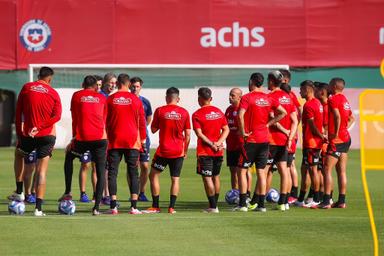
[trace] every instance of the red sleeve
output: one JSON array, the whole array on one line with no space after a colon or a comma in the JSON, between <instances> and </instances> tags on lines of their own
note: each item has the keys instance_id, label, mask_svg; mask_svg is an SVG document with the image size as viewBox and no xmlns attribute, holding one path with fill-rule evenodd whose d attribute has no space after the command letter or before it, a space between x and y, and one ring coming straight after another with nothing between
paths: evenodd
<instances>
[{"instance_id":1,"label":"red sleeve","mask_svg":"<svg viewBox=\"0 0 384 256\"><path fill-rule=\"evenodd\" d=\"M151 125L151 131L154 127L157 131L159 128L159 121L158 116L159 108L157 108L154 113L153 115L153 119Z\"/></svg>"},{"instance_id":2,"label":"red sleeve","mask_svg":"<svg viewBox=\"0 0 384 256\"><path fill-rule=\"evenodd\" d=\"M271 108L274 112L280 105L279 101L271 97L269 97L271 101Z\"/></svg>"},{"instance_id":3,"label":"red sleeve","mask_svg":"<svg viewBox=\"0 0 384 256\"><path fill-rule=\"evenodd\" d=\"M192 124L194 129L202 128L201 127L200 122L199 122L198 117L195 112L192 116Z\"/></svg>"},{"instance_id":4,"label":"red sleeve","mask_svg":"<svg viewBox=\"0 0 384 256\"><path fill-rule=\"evenodd\" d=\"M191 125L189 113L186 111L186 120L184 129L191 129Z\"/></svg>"},{"instance_id":5,"label":"red sleeve","mask_svg":"<svg viewBox=\"0 0 384 256\"><path fill-rule=\"evenodd\" d=\"M76 92L72 95L71 102L71 107L70 107L72 119L72 137L74 138L76 135L77 117L77 110L75 109L76 103L75 105L75 100Z\"/></svg>"},{"instance_id":6,"label":"red sleeve","mask_svg":"<svg viewBox=\"0 0 384 256\"><path fill-rule=\"evenodd\" d=\"M147 136L146 131L146 120L143 106L141 101L138 97L137 99L139 112L139 126L140 138L141 140L145 140Z\"/></svg>"},{"instance_id":7,"label":"red sleeve","mask_svg":"<svg viewBox=\"0 0 384 256\"><path fill-rule=\"evenodd\" d=\"M293 103L296 108L299 108L301 106L299 102L295 93L291 92L291 98Z\"/></svg>"},{"instance_id":8,"label":"red sleeve","mask_svg":"<svg viewBox=\"0 0 384 256\"><path fill-rule=\"evenodd\" d=\"M25 92L24 86L20 93L17 101L15 117L15 122L16 132L17 136L22 136L22 122L23 108L23 104Z\"/></svg>"},{"instance_id":9,"label":"red sleeve","mask_svg":"<svg viewBox=\"0 0 384 256\"><path fill-rule=\"evenodd\" d=\"M103 114L104 126L106 130L106 126L108 114L108 103L106 99L104 99L104 112ZM103 98L105 97L103 96L102 96Z\"/></svg>"},{"instance_id":10,"label":"red sleeve","mask_svg":"<svg viewBox=\"0 0 384 256\"><path fill-rule=\"evenodd\" d=\"M308 119L314 118L314 109L310 106L306 105L308 106L305 106L305 108L303 112L303 119L309 120Z\"/></svg>"},{"instance_id":11,"label":"red sleeve","mask_svg":"<svg viewBox=\"0 0 384 256\"><path fill-rule=\"evenodd\" d=\"M249 105L249 99L248 95L246 95L242 97L240 101L239 109L242 109L247 110Z\"/></svg>"},{"instance_id":12,"label":"red sleeve","mask_svg":"<svg viewBox=\"0 0 384 256\"><path fill-rule=\"evenodd\" d=\"M52 113L50 119L49 119L44 122L40 123L40 125L36 128L39 130L45 129L46 128L51 127L57 122L61 119L62 108L61 103L60 97L56 91L53 91L52 95L54 98L54 104L52 109Z\"/></svg>"},{"instance_id":13,"label":"red sleeve","mask_svg":"<svg viewBox=\"0 0 384 256\"><path fill-rule=\"evenodd\" d=\"M224 114L223 115L221 119L222 124L221 127L223 127L227 125L228 125L227 120Z\"/></svg>"},{"instance_id":14,"label":"red sleeve","mask_svg":"<svg viewBox=\"0 0 384 256\"><path fill-rule=\"evenodd\" d=\"M336 105L338 105L336 101L336 99L335 101L333 96L331 99L330 97L328 104L329 104L329 108L331 109L335 109L339 106Z\"/></svg>"}]
</instances>

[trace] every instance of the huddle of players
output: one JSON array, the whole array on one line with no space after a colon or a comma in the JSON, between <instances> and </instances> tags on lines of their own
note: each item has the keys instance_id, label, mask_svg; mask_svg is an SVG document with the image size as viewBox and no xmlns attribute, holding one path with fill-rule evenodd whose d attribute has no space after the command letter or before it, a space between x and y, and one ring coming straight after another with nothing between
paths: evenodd
<instances>
[{"instance_id":1,"label":"huddle of players","mask_svg":"<svg viewBox=\"0 0 384 256\"><path fill-rule=\"evenodd\" d=\"M281 72L275 71L268 74L268 88L272 91L269 95L262 92L263 76L259 73L252 74L249 83L249 93L242 97L236 109L232 113L233 120L229 119L217 108L211 105L212 95L210 88L203 87L198 90L198 102L201 108L192 115L192 124L197 137L197 171L202 177L209 205L205 212L212 213L219 212L217 205L220 189L220 171L223 158L223 142L237 139L239 143L232 143L240 147L235 150L229 146L228 151L238 152L237 156L228 153L228 164L237 162L236 169L240 191L239 206L234 210L245 211L252 209L265 212L264 202L267 184L267 175L272 163L276 163L281 178L280 197L277 208L285 211L289 193L292 186L287 164L288 150L294 147L298 118L298 113L288 94L280 89L283 79ZM96 184L95 203L92 211L93 215L100 215L99 208L103 191L106 162L108 158L108 189L111 197L109 214L117 214L117 188L116 179L119 165L123 155L127 164L127 173L131 195L131 214L142 214L137 208L138 186L138 161L140 152L146 149L146 123L142 104L138 97L129 91L130 81L128 74L120 74L117 79L118 91L106 98L98 92L97 79L93 76L85 76L82 89L74 94L71 101L72 125L73 139L66 154L65 165L65 173L72 173L74 158L89 152L96 167L97 180ZM159 131L160 142L152 162L150 176L153 205L144 212L151 213L159 213L159 174L169 165L172 181L168 213L175 213L174 207L179 189L179 179L183 161L187 154L191 128L188 111L177 105L179 101L179 89L172 87L166 91L166 105L156 109L151 127L153 133ZM47 98L52 99L43 110L48 113L34 120L36 112L23 110L16 115L16 127L23 127L18 129L19 143L16 151L26 155L35 149L37 153L37 195L35 216L44 216L41 206L45 190L45 174L54 143L54 123L60 119L61 105L57 93L49 85L54 70L45 67L40 70L39 81L24 85L18 100L18 105L24 90L29 96L29 105L38 98L35 94L40 94L40 104ZM332 186L332 176L326 172L338 163L337 170L342 172L349 145L343 141L346 128L345 115L341 111L346 109L346 99L341 105L340 100L334 106L340 114L335 115L334 129L329 129L328 136L330 141L324 177L325 183L324 208L328 208L330 193ZM304 131L310 145L304 145L304 167L310 171L312 184L316 197L319 193L314 172L318 145L326 141L323 132L322 122L318 125L320 119L315 119L313 112L322 113L321 109L311 108L311 113L305 103L303 115L310 125ZM258 176L255 192L248 207L246 206L248 169L254 162ZM309 103L314 90L313 83L306 81L301 86L302 95ZM341 94L345 82L341 79L333 79L330 84L337 94ZM337 207L345 206L345 193L341 192ZM18 116L24 118L24 126L19 125ZM20 177L16 174L17 192L20 184ZM18 160L15 158L15 175ZM48 70L49 75L45 77L44 70ZM234 128L238 120L238 131ZM318 196L313 199L318 204ZM46 96L42 102L41 95ZM43 128L48 132L42 133ZM303 186L301 192L306 190Z\"/></svg>"}]
</instances>

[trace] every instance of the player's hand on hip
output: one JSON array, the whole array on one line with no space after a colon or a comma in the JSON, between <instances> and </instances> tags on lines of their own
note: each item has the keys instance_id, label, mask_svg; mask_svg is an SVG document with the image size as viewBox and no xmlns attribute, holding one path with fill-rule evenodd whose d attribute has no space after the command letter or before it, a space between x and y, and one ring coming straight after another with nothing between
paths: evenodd
<instances>
[{"instance_id":1,"label":"player's hand on hip","mask_svg":"<svg viewBox=\"0 0 384 256\"><path fill-rule=\"evenodd\" d=\"M28 133L29 136L33 138L34 138L37 133L39 132L37 128L38 127L33 127Z\"/></svg>"}]
</instances>

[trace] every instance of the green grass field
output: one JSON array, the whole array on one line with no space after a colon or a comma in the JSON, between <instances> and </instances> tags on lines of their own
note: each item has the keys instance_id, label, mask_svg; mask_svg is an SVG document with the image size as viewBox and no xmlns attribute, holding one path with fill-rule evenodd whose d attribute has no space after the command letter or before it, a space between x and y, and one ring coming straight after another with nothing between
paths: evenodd
<instances>
[{"instance_id":1,"label":"green grass field","mask_svg":"<svg viewBox=\"0 0 384 256\"><path fill-rule=\"evenodd\" d=\"M201 178L195 174L195 162L194 151L190 152L189 157L185 162L181 178L181 192L176 205L177 214L171 215L165 213L150 215L128 215L128 190L125 179L125 167L121 166L119 176L118 195L121 203L120 214L116 216L103 215L95 217L91 216L92 204L77 203L77 213L73 216L65 216L57 214L57 199L64 191L63 157L65 153L61 150L56 150L50 162L44 208L48 216L41 218L32 217L33 206L28 204L25 216L12 216L8 215L6 197L14 189L13 158L13 148L0 148L0 255L153 255L340 255L373 255L373 244L362 186L358 151L351 151L348 169L348 179L347 209L315 210L292 208L286 212L272 211L272 205L268 204L266 213L248 212L249 213L231 212L231 207L224 202L224 194L230 187L229 168L222 166L222 190L219 206L220 214L205 214L200 211L207 206ZM380 242L380 251L382 256L384 242L384 194L382 188L384 172L368 172L368 179ZM165 171L161 178L162 192L160 198L162 207L166 213L169 196L169 172ZM79 196L76 170L73 181L75 200ZM151 203L138 203L139 210L148 207ZM274 179L274 187L278 187L279 178L277 174ZM89 178L87 193L91 194ZM146 193L150 195L149 186ZM297 162L302 161L299 155ZM102 210L108 208L103 205Z\"/></svg>"}]
</instances>

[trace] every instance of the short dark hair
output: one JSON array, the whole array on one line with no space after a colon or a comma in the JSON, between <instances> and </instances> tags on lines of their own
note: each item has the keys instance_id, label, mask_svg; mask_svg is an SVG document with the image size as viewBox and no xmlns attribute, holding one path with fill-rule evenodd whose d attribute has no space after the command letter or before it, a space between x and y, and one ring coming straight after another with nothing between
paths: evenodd
<instances>
[{"instance_id":1,"label":"short dark hair","mask_svg":"<svg viewBox=\"0 0 384 256\"><path fill-rule=\"evenodd\" d=\"M305 81L301 82L300 87L307 87L307 86L312 88L314 89L315 87L314 82L310 80L303 80Z\"/></svg>"},{"instance_id":2,"label":"short dark hair","mask_svg":"<svg viewBox=\"0 0 384 256\"><path fill-rule=\"evenodd\" d=\"M133 84L139 82L142 87L143 83L143 80L139 77L132 77L130 80L131 84Z\"/></svg>"},{"instance_id":3,"label":"short dark hair","mask_svg":"<svg viewBox=\"0 0 384 256\"><path fill-rule=\"evenodd\" d=\"M264 81L264 77L261 73L255 72L257 73L252 73L249 80L250 80L251 84L256 86L257 87L261 87Z\"/></svg>"},{"instance_id":4,"label":"short dark hair","mask_svg":"<svg viewBox=\"0 0 384 256\"><path fill-rule=\"evenodd\" d=\"M277 71L273 71L268 74L268 81L272 81L275 85L280 86L282 82L283 78L283 74L280 72L276 70Z\"/></svg>"},{"instance_id":5,"label":"short dark hair","mask_svg":"<svg viewBox=\"0 0 384 256\"><path fill-rule=\"evenodd\" d=\"M200 88L199 88L198 92L198 96L204 99L205 100L209 100L211 98L212 94L211 88L210 90L208 87L202 87Z\"/></svg>"},{"instance_id":6,"label":"short dark hair","mask_svg":"<svg viewBox=\"0 0 384 256\"><path fill-rule=\"evenodd\" d=\"M328 90L329 85L327 83L315 81L314 84L315 88L321 90L323 89Z\"/></svg>"},{"instance_id":7,"label":"short dark hair","mask_svg":"<svg viewBox=\"0 0 384 256\"><path fill-rule=\"evenodd\" d=\"M339 82L343 84L344 87L345 85L345 80L339 77L334 77L336 78L332 78L329 84L331 85L334 84L339 83Z\"/></svg>"},{"instance_id":8,"label":"short dark hair","mask_svg":"<svg viewBox=\"0 0 384 256\"><path fill-rule=\"evenodd\" d=\"M130 78L128 74L122 73L120 75L119 73L117 80L117 84L120 89L121 85L123 85L130 81Z\"/></svg>"},{"instance_id":9,"label":"short dark hair","mask_svg":"<svg viewBox=\"0 0 384 256\"><path fill-rule=\"evenodd\" d=\"M179 96L179 89L175 87L171 87L167 89L166 92L166 96L171 96L175 95Z\"/></svg>"},{"instance_id":10,"label":"short dark hair","mask_svg":"<svg viewBox=\"0 0 384 256\"><path fill-rule=\"evenodd\" d=\"M291 77L291 72L288 70L284 69L280 69L279 72L282 74L284 78L288 78L290 81Z\"/></svg>"},{"instance_id":11,"label":"short dark hair","mask_svg":"<svg viewBox=\"0 0 384 256\"><path fill-rule=\"evenodd\" d=\"M39 71L38 78L39 79L43 79L49 76L55 75L54 74L54 70L49 67L43 66L45 67L41 67Z\"/></svg>"},{"instance_id":12,"label":"short dark hair","mask_svg":"<svg viewBox=\"0 0 384 256\"><path fill-rule=\"evenodd\" d=\"M280 89L284 91L289 94L291 91L291 86L287 83L283 83L280 85Z\"/></svg>"},{"instance_id":13,"label":"short dark hair","mask_svg":"<svg viewBox=\"0 0 384 256\"><path fill-rule=\"evenodd\" d=\"M82 84L82 87L85 89L91 88L97 86L97 81L95 77L91 75L89 75L85 77Z\"/></svg>"},{"instance_id":14,"label":"short dark hair","mask_svg":"<svg viewBox=\"0 0 384 256\"><path fill-rule=\"evenodd\" d=\"M95 77L97 81L103 80L103 78L102 77L98 75L94 75L94 77Z\"/></svg>"}]
</instances>

